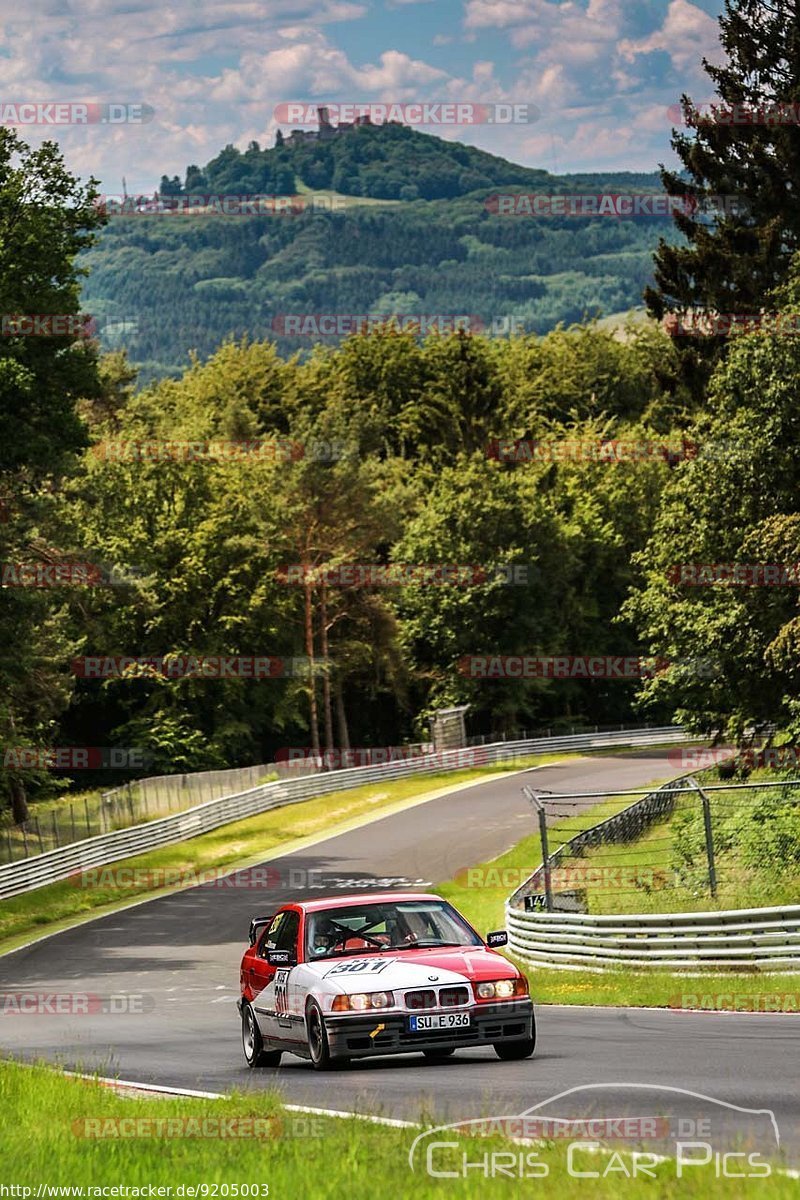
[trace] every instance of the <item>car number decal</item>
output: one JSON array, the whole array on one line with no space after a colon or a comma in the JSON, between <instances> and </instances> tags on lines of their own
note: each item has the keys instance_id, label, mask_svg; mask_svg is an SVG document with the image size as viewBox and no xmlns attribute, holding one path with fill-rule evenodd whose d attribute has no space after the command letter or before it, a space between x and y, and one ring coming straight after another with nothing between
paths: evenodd
<instances>
[{"instance_id":1,"label":"car number decal","mask_svg":"<svg viewBox=\"0 0 800 1200\"><path fill-rule=\"evenodd\" d=\"M290 973L289 969L283 968L277 970L275 974L275 1012L280 1026L285 1027L291 1025L288 1003L288 978Z\"/></svg>"},{"instance_id":2,"label":"car number decal","mask_svg":"<svg viewBox=\"0 0 800 1200\"><path fill-rule=\"evenodd\" d=\"M398 960L394 959L355 959L338 964L326 973L324 977L340 974L377 974Z\"/></svg>"}]
</instances>

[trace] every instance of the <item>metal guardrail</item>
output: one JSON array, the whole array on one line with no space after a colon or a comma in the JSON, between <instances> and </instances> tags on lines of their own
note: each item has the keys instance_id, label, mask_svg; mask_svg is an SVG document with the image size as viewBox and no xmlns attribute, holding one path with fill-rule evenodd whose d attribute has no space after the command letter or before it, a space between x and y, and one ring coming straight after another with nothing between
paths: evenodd
<instances>
[{"instance_id":1,"label":"metal guardrail","mask_svg":"<svg viewBox=\"0 0 800 1200\"><path fill-rule=\"evenodd\" d=\"M730 969L737 966L757 970L800 970L800 906L712 912L614 916L556 913L528 913L507 905L509 950L528 964L551 967L593 969L597 971L622 967L658 967L685 970Z\"/></svg>"},{"instance_id":2,"label":"metal guardrail","mask_svg":"<svg viewBox=\"0 0 800 1200\"><path fill-rule=\"evenodd\" d=\"M800 906L663 914L594 915L582 913L527 911L519 907L527 897L539 889L544 863L507 899L506 912L510 952L530 965L599 971L623 967L692 970L747 968L755 971L776 969L792 971L800 969ZM582 832L548 858L552 868L564 857L604 842L635 838L655 820L670 814L681 780L673 780L610 818Z\"/></svg>"},{"instance_id":3,"label":"metal guardrail","mask_svg":"<svg viewBox=\"0 0 800 1200\"><path fill-rule=\"evenodd\" d=\"M180 813L81 841L16 862L0 866L0 900L35 889L86 870L119 861L154 848L183 841L262 812L353 787L416 775L462 769L472 766L489 765L544 752L577 751L608 747L632 747L685 742L688 734L678 726L527 740L440 752L431 755L374 766L352 768L272 782L232 795L209 801Z\"/></svg>"}]
</instances>

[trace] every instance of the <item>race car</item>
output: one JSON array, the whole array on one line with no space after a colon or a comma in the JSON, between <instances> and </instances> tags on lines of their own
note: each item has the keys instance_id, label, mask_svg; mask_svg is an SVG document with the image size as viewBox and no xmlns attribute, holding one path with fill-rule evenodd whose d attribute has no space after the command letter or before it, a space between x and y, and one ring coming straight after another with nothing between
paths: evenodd
<instances>
[{"instance_id":1,"label":"race car","mask_svg":"<svg viewBox=\"0 0 800 1200\"><path fill-rule=\"evenodd\" d=\"M391 893L349 896L284 904L275 914L251 920L248 946L240 966L243 1053L249 1067L277 1066L284 1051L309 1060L318 1071L353 1059L419 1051L432 1060L451 1056L457 1048L491 1045L501 1060L527 1059L535 1048L535 1018L526 977L494 948L508 943L505 930L487 934L486 942L447 901L433 894Z\"/></svg>"}]
</instances>

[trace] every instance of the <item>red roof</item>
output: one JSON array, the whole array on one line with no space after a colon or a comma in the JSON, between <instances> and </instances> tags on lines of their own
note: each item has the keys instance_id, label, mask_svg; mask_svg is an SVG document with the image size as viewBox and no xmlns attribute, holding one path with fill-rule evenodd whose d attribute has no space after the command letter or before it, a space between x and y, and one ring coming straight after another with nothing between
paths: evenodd
<instances>
[{"instance_id":1,"label":"red roof","mask_svg":"<svg viewBox=\"0 0 800 1200\"><path fill-rule=\"evenodd\" d=\"M333 896L327 898L308 901L304 900L290 902L307 912L317 911L331 907L339 907L388 902L423 900L442 901L442 897L431 893L403 892L394 891L382 893L364 893L356 895Z\"/></svg>"}]
</instances>

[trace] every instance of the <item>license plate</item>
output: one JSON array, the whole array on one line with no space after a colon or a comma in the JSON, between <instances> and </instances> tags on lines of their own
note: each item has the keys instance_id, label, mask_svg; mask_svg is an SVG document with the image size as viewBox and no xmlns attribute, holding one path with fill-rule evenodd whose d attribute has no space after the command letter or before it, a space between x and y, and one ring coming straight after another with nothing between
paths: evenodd
<instances>
[{"instance_id":1,"label":"license plate","mask_svg":"<svg viewBox=\"0 0 800 1200\"><path fill-rule=\"evenodd\" d=\"M430 1030L466 1027L470 1026L470 1015L466 1013L447 1013L413 1016L409 1017L409 1031L418 1032Z\"/></svg>"}]
</instances>

